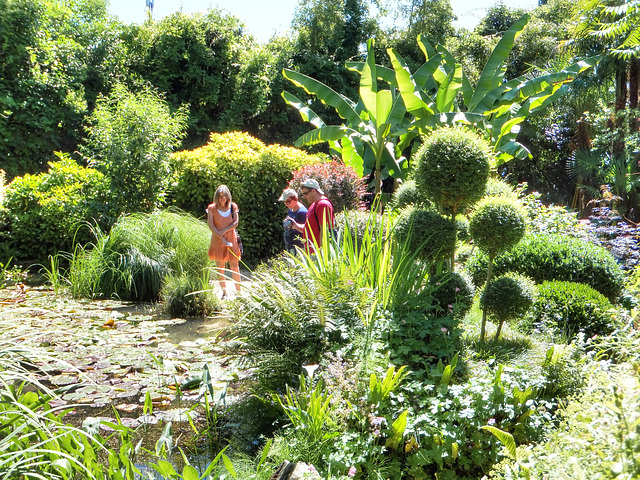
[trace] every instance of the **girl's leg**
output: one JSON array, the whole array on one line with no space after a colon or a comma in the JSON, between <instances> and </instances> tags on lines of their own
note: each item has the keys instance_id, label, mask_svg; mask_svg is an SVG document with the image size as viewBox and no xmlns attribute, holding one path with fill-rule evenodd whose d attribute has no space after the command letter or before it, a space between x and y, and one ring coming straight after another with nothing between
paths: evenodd
<instances>
[{"instance_id":1,"label":"girl's leg","mask_svg":"<svg viewBox=\"0 0 640 480\"><path fill-rule=\"evenodd\" d=\"M226 297L226 283L225 278L226 280L225 271L225 263L223 262L217 262L217 269L219 278L219 282L222 292L222 298Z\"/></svg>"},{"instance_id":2,"label":"girl's leg","mask_svg":"<svg viewBox=\"0 0 640 480\"><path fill-rule=\"evenodd\" d=\"M233 273L233 277L235 284L237 293L241 291L241 278L239 270L239 262L236 258L235 260L231 260L229 261L230 269L231 269Z\"/></svg>"}]
</instances>

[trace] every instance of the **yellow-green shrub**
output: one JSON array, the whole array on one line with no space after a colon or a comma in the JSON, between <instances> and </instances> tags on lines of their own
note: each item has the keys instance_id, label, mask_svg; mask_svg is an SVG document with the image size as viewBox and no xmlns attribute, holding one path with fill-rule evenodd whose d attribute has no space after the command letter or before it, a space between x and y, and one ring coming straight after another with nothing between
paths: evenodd
<instances>
[{"instance_id":1,"label":"yellow-green shrub","mask_svg":"<svg viewBox=\"0 0 640 480\"><path fill-rule=\"evenodd\" d=\"M286 214L286 207L276 200L292 178L292 172L306 165L323 162L325 157L317 155L310 155L298 149L276 145L269 146L245 133L231 132L223 134L212 133L208 145L193 150L177 152L172 156L176 175L175 181L169 200L180 208L198 217L204 217L206 206L211 203L216 189L221 183L227 185L240 212L240 223L238 229L243 238L244 252L243 261L252 264L258 260L266 258L282 250L282 220Z\"/></svg>"},{"instance_id":2,"label":"yellow-green shrub","mask_svg":"<svg viewBox=\"0 0 640 480\"><path fill-rule=\"evenodd\" d=\"M97 223L104 228L111 223L111 214L107 200L108 183L103 174L96 170L80 166L73 160L64 155L60 155L60 162L51 162L48 172L35 175L28 174L14 179L6 188L0 230L0 241L3 245L0 255L12 256L19 260L45 261L47 257L60 251L72 252L74 241L83 244L93 240L90 228L79 228L86 223Z\"/></svg>"}]
</instances>

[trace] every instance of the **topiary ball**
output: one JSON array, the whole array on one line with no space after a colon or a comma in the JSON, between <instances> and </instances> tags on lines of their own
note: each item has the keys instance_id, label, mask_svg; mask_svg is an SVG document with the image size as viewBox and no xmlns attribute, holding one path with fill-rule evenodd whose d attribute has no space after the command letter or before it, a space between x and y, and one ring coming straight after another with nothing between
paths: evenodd
<instances>
[{"instance_id":1,"label":"topiary ball","mask_svg":"<svg viewBox=\"0 0 640 480\"><path fill-rule=\"evenodd\" d=\"M489 178L486 187L485 196L490 197L497 197L506 198L514 200L518 200L518 195L514 188L510 184L503 180L494 178Z\"/></svg>"},{"instance_id":2,"label":"topiary ball","mask_svg":"<svg viewBox=\"0 0 640 480\"><path fill-rule=\"evenodd\" d=\"M480 305L490 314L500 321L509 321L519 316L525 315L535 301L536 295L536 286L531 278L515 273L508 273L490 282L483 291L480 300Z\"/></svg>"},{"instance_id":3,"label":"topiary ball","mask_svg":"<svg viewBox=\"0 0 640 480\"><path fill-rule=\"evenodd\" d=\"M433 205L422 190L418 189L415 180L407 180L398 187L394 193L391 201L391 205L394 210L401 209L410 205L419 206L429 209L434 209Z\"/></svg>"},{"instance_id":4,"label":"topiary ball","mask_svg":"<svg viewBox=\"0 0 640 480\"><path fill-rule=\"evenodd\" d=\"M416 167L415 178L417 187L447 213L457 214L465 207L472 205L483 197L489 175L491 154L489 144L469 130L461 127L443 127L433 131L433 133L424 139L424 143L417 152L415 158Z\"/></svg>"},{"instance_id":5,"label":"topiary ball","mask_svg":"<svg viewBox=\"0 0 640 480\"><path fill-rule=\"evenodd\" d=\"M430 282L434 288L432 293L434 300L434 304L444 311L452 311L454 318L463 319L472 306L475 290L471 281L467 276L456 272L444 272L431 276Z\"/></svg>"},{"instance_id":6,"label":"topiary ball","mask_svg":"<svg viewBox=\"0 0 640 480\"><path fill-rule=\"evenodd\" d=\"M417 257L423 260L434 261L449 258L455 249L456 243L456 225L446 218L436 212L416 207L408 207L402 210L396 222L394 230L396 239L400 242L405 244L409 252L417 252Z\"/></svg>"},{"instance_id":7,"label":"topiary ball","mask_svg":"<svg viewBox=\"0 0 640 480\"><path fill-rule=\"evenodd\" d=\"M469 232L475 244L483 251L492 257L515 246L524 236L526 228L526 215L520 203L516 201L497 197L487 197L478 204L470 216L469 225Z\"/></svg>"}]
</instances>

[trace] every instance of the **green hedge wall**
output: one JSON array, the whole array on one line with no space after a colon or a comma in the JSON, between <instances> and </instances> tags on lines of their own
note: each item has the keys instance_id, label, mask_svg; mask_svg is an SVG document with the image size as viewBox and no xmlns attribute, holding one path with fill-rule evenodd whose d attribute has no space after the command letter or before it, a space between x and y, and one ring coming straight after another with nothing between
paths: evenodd
<instances>
[{"instance_id":1,"label":"green hedge wall","mask_svg":"<svg viewBox=\"0 0 640 480\"><path fill-rule=\"evenodd\" d=\"M267 145L245 133L231 132L223 134L211 134L209 144L193 150L173 153L172 159L176 177L169 195L169 202L199 218L204 218L206 206L211 203L216 189L221 184L227 185L240 212L240 222L238 230L243 239L244 253L243 262L252 265L281 251L284 247L282 237L282 221L287 211L282 202L277 202L278 198L293 176L292 172L304 166L329 160L325 156L310 155L298 149L276 145Z\"/></svg>"}]
</instances>

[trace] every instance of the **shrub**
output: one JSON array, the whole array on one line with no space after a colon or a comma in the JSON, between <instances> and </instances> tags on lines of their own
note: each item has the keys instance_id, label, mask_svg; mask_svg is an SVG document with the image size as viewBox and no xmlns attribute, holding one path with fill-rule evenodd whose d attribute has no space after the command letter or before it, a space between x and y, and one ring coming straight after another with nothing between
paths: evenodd
<instances>
[{"instance_id":1,"label":"shrub","mask_svg":"<svg viewBox=\"0 0 640 480\"><path fill-rule=\"evenodd\" d=\"M503 180L494 178L489 178L486 185L485 196L490 197L495 197L504 198L512 200L518 200L518 194L514 188L510 184Z\"/></svg>"},{"instance_id":2,"label":"shrub","mask_svg":"<svg viewBox=\"0 0 640 480\"><path fill-rule=\"evenodd\" d=\"M515 201L501 198L488 197L478 203L471 215L469 223L469 232L475 244L491 258L503 251L507 250L517 244L525 234L526 224L525 216L520 204Z\"/></svg>"},{"instance_id":3,"label":"shrub","mask_svg":"<svg viewBox=\"0 0 640 480\"><path fill-rule=\"evenodd\" d=\"M162 300L166 302L166 309L172 315L189 317L198 316L207 316L221 309L220 302L209 286L209 270L204 269L200 278L192 274L183 273L179 275L172 274L168 275L164 278L161 294Z\"/></svg>"},{"instance_id":4,"label":"shrub","mask_svg":"<svg viewBox=\"0 0 640 480\"><path fill-rule=\"evenodd\" d=\"M364 205L363 198L366 192L365 181L358 176L355 170L341 162L334 161L308 165L294 172L293 177L288 186L298 192L300 188L300 183L309 178L313 178L319 182L321 188L327 197L333 204L335 214L346 209L363 209ZM306 203L305 199L301 197L302 201Z\"/></svg>"},{"instance_id":5,"label":"shrub","mask_svg":"<svg viewBox=\"0 0 640 480\"><path fill-rule=\"evenodd\" d=\"M470 309L472 305L475 291L472 283L466 274L455 272L444 272L435 275L430 278L430 283L435 287L433 291L434 305L438 307L440 311L449 313L453 312L454 317L458 319L463 319Z\"/></svg>"},{"instance_id":6,"label":"shrub","mask_svg":"<svg viewBox=\"0 0 640 480\"><path fill-rule=\"evenodd\" d=\"M124 300L143 301L158 300L163 281L170 274L180 275L185 274L198 278L202 277L204 268L209 266L207 251L210 240L210 231L205 223L181 212L159 211L150 214L136 214L120 217L107 236L97 231L98 240L92 250L79 249L75 252L70 271L73 295L77 297L102 298L116 297Z\"/></svg>"},{"instance_id":7,"label":"shrub","mask_svg":"<svg viewBox=\"0 0 640 480\"><path fill-rule=\"evenodd\" d=\"M318 363L327 345L326 329L327 321L324 303L317 293L315 286L302 269L279 260L272 264L268 270L256 269L253 274L252 282L250 287L251 294L238 297L232 304L233 316L239 320L233 325L232 334L237 340L239 349L244 352L241 357L251 368L260 388L264 391L283 391L286 384L295 385L299 374L303 372L302 365Z\"/></svg>"},{"instance_id":8,"label":"shrub","mask_svg":"<svg viewBox=\"0 0 640 480\"><path fill-rule=\"evenodd\" d=\"M428 197L447 213L455 214L461 212L462 209L475 203L484 195L489 174L491 153L489 145L474 133L462 127L444 127L436 130L426 137L423 144L416 154L416 165L415 180L418 188L424 191Z\"/></svg>"},{"instance_id":9,"label":"shrub","mask_svg":"<svg viewBox=\"0 0 640 480\"><path fill-rule=\"evenodd\" d=\"M504 321L511 321L526 314L533 304L536 294L536 288L534 283L530 278L514 273L508 273L491 281L484 289L480 298L480 303L482 307L486 309L488 313L498 320L499 324L495 337L496 341L499 337Z\"/></svg>"},{"instance_id":10,"label":"shrub","mask_svg":"<svg viewBox=\"0 0 640 480\"><path fill-rule=\"evenodd\" d=\"M607 250L584 240L558 235L527 235L519 244L494 259L494 274L499 275L512 271L531 277L538 284L549 280L569 281L587 284L613 301L621 294L624 280L622 270ZM466 269L476 286L480 285L485 281L488 257L480 252L475 252L466 264Z\"/></svg>"},{"instance_id":11,"label":"shrub","mask_svg":"<svg viewBox=\"0 0 640 480\"><path fill-rule=\"evenodd\" d=\"M415 180L411 179L403 183L397 188L392 197L391 204L392 209L397 210L411 205L423 207L427 209L434 209L433 205L426 195L424 191L417 188Z\"/></svg>"},{"instance_id":12,"label":"shrub","mask_svg":"<svg viewBox=\"0 0 640 480\"><path fill-rule=\"evenodd\" d=\"M357 210L345 210L335 215L335 224L343 233L348 223L352 238L357 241L360 246L369 226L369 233L378 232L384 232L384 227L385 217L374 212L370 212ZM373 220L371 215L374 215Z\"/></svg>"},{"instance_id":13,"label":"shrub","mask_svg":"<svg viewBox=\"0 0 640 480\"><path fill-rule=\"evenodd\" d=\"M168 104L156 92L149 88L144 88L136 93L131 93L122 85L116 85L108 97L99 97L94 111L89 118L88 138L82 150L89 160L89 165L104 173L110 183L110 197L112 205L121 212L147 211L162 205L170 179L170 153L179 146L186 129L186 108L181 108L171 114Z\"/></svg>"},{"instance_id":14,"label":"shrub","mask_svg":"<svg viewBox=\"0 0 640 480\"><path fill-rule=\"evenodd\" d=\"M169 199L173 204L199 218L204 216L207 205L211 203L216 189L221 184L226 184L230 189L234 202L238 204L240 215L240 223L238 229L242 236L244 249L243 261L250 264L271 256L283 250L282 233L282 220L286 214L286 209L277 199L292 177L294 171L305 165L319 162L325 157L309 155L298 149L273 145L267 147L260 141L245 133L232 132L223 134L211 134L209 144L194 150L177 152L171 157L176 177Z\"/></svg>"},{"instance_id":15,"label":"shrub","mask_svg":"<svg viewBox=\"0 0 640 480\"><path fill-rule=\"evenodd\" d=\"M91 240L90 229L81 225L94 222L106 228L110 224L112 212L109 211L108 192L108 183L100 172L82 167L66 156L59 154L60 161L51 163L49 172L36 175L28 174L22 177L18 177L8 185L4 202L5 220L4 232L0 232L3 238L5 253L19 260L32 260L43 263L49 256L61 251L71 252L75 242L83 244Z\"/></svg>"},{"instance_id":16,"label":"shrub","mask_svg":"<svg viewBox=\"0 0 640 480\"><path fill-rule=\"evenodd\" d=\"M414 207L407 207L401 211L395 225L394 230L397 241L407 244L410 252L417 252L419 258L433 262L451 257L456 245L456 225L446 218L436 212Z\"/></svg>"},{"instance_id":17,"label":"shrub","mask_svg":"<svg viewBox=\"0 0 640 480\"><path fill-rule=\"evenodd\" d=\"M589 286L581 283L560 281L547 281L538 286L538 296L533 308L533 325L548 327L566 339L570 339L579 332L583 332L588 337L598 334L607 334L612 332L616 326L611 311L612 305L604 296Z\"/></svg>"}]
</instances>

